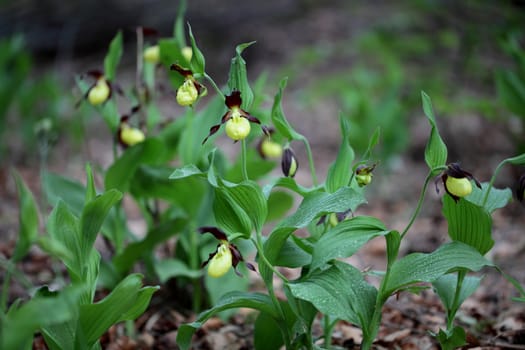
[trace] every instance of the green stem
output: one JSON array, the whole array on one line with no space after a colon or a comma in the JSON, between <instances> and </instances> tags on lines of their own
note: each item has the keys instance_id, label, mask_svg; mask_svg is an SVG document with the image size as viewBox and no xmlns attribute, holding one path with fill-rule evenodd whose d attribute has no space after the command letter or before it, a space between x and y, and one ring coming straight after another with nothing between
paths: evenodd
<instances>
[{"instance_id":1,"label":"green stem","mask_svg":"<svg viewBox=\"0 0 525 350\"><path fill-rule=\"evenodd\" d=\"M451 309L447 311L447 331L452 331L453 327L453 323L457 312L460 306L459 300L463 283L468 270L462 269L458 271L458 276L456 288L452 305Z\"/></svg>"},{"instance_id":2,"label":"green stem","mask_svg":"<svg viewBox=\"0 0 525 350\"><path fill-rule=\"evenodd\" d=\"M195 225L191 224L190 227L190 265L193 270L197 270L200 268L199 264L198 247L198 240L199 238L197 232L193 227ZM200 312L201 306L201 299L202 292L201 287L200 278L196 278L192 280L193 288L193 311L197 313Z\"/></svg>"},{"instance_id":3,"label":"green stem","mask_svg":"<svg viewBox=\"0 0 525 350\"><path fill-rule=\"evenodd\" d=\"M249 177L248 178L247 165L247 155L246 142L244 138L242 141L241 139L241 166L243 179L244 181L248 181Z\"/></svg>"},{"instance_id":4,"label":"green stem","mask_svg":"<svg viewBox=\"0 0 525 350\"><path fill-rule=\"evenodd\" d=\"M4 278L4 281L2 289L2 293L0 301L0 312L4 314L7 310L7 302L10 284L11 276L14 268L14 264L10 261L9 261Z\"/></svg>"},{"instance_id":5,"label":"green stem","mask_svg":"<svg viewBox=\"0 0 525 350\"><path fill-rule=\"evenodd\" d=\"M442 166L444 167L438 167L430 170L426 177L423 187L423 188L420 194L416 208L410 219L410 220L406 227L403 231L401 235L401 239L405 236L408 231L413 224L419 213L422 207L423 202L427 188L431 178L438 172L443 170L447 167Z\"/></svg>"},{"instance_id":6,"label":"green stem","mask_svg":"<svg viewBox=\"0 0 525 350\"><path fill-rule=\"evenodd\" d=\"M488 200L489 194L492 188L496 178L498 176L499 172L504 165L508 162L508 159L506 159L499 163L494 172L487 187L486 192L483 199L482 203L482 207L486 207L485 206Z\"/></svg>"},{"instance_id":7,"label":"green stem","mask_svg":"<svg viewBox=\"0 0 525 350\"><path fill-rule=\"evenodd\" d=\"M318 183L316 173L313 157L312 153L311 148L307 139L303 138L302 140L305 146L309 163L309 166L312 178L313 186L317 186Z\"/></svg>"},{"instance_id":8,"label":"green stem","mask_svg":"<svg viewBox=\"0 0 525 350\"><path fill-rule=\"evenodd\" d=\"M272 271L274 273L284 282L287 283L290 281L272 265L264 254L262 241L258 237L256 241L252 239L252 241L256 247L259 257Z\"/></svg>"},{"instance_id":9,"label":"green stem","mask_svg":"<svg viewBox=\"0 0 525 350\"><path fill-rule=\"evenodd\" d=\"M211 83L213 88L214 88L218 95L222 97L223 100L225 100L225 97L223 93L216 84L210 76L206 73L204 73L204 77Z\"/></svg>"}]
</instances>

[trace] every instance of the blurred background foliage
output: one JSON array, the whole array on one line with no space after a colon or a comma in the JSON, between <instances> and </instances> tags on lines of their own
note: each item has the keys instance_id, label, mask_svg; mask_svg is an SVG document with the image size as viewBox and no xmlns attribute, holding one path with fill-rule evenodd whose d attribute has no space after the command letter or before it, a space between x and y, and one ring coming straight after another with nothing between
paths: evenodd
<instances>
[{"instance_id":1,"label":"blurred background foliage","mask_svg":"<svg viewBox=\"0 0 525 350\"><path fill-rule=\"evenodd\" d=\"M245 53L250 78L254 80L262 73L269 73L268 86L273 86L283 75L289 77L290 96L284 101L298 107L290 117L336 124L339 112L350 120L352 143L358 152L365 150L368 139L379 124L382 134L378 158L386 159L405 151L411 143L412 117L420 114L419 91L424 90L431 94L439 113L446 117L476 115L501 124L517 148L522 150L525 85L525 68L523 26L525 22L525 5L519 1L442 1L416 0L363 2L336 0L324 3L309 0L261 1L249 2L201 0L188 3L187 19L207 56L216 58L207 62L207 68L220 84L225 84L232 50L238 43L257 40ZM123 57L123 68L120 78L125 80L126 68L132 77L134 60L134 28L138 25L153 27L161 33L170 34L178 5L169 1L112 1L53 3L3 1L0 6L0 123L2 138L0 149L2 162L31 160L36 155L45 156L49 146L64 138L75 144L83 138L83 121L87 111L74 107L80 96L74 89L74 76L94 68L94 62L100 62L109 41L118 29L123 29L127 55ZM320 137L319 143L333 143L331 139ZM317 124L305 122L304 127L315 128Z\"/></svg>"}]
</instances>

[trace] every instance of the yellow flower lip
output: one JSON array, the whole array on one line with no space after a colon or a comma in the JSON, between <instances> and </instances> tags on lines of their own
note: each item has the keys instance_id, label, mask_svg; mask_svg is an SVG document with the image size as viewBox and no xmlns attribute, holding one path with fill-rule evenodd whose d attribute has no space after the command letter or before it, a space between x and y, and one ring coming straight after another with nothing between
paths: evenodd
<instances>
[{"instance_id":1,"label":"yellow flower lip","mask_svg":"<svg viewBox=\"0 0 525 350\"><path fill-rule=\"evenodd\" d=\"M261 155L265 158L278 158L282 156L283 152L283 150L282 146L278 143L273 141L266 137L261 143L259 147L259 151Z\"/></svg>"},{"instance_id":2,"label":"yellow flower lip","mask_svg":"<svg viewBox=\"0 0 525 350\"><path fill-rule=\"evenodd\" d=\"M94 86L90 89L88 93L87 98L90 103L95 106L100 105L107 101L111 93L111 89L107 81L102 77L97 80Z\"/></svg>"},{"instance_id":3,"label":"yellow flower lip","mask_svg":"<svg viewBox=\"0 0 525 350\"><path fill-rule=\"evenodd\" d=\"M467 196L471 193L473 189L472 185L471 180L475 182L476 186L481 189L482 187L478 180L470 173L464 170L460 167L458 163L451 163L443 173L441 177L443 183L446 191L456 202L461 198ZM436 185L436 191L437 189L437 183Z\"/></svg>"},{"instance_id":4,"label":"yellow flower lip","mask_svg":"<svg viewBox=\"0 0 525 350\"><path fill-rule=\"evenodd\" d=\"M192 78L186 78L182 86L177 90L176 99L178 104L182 106L191 106L197 99L199 94L194 82Z\"/></svg>"},{"instance_id":5,"label":"yellow flower lip","mask_svg":"<svg viewBox=\"0 0 525 350\"><path fill-rule=\"evenodd\" d=\"M121 131L120 132L120 142L127 146L132 146L139 143L143 142L145 140L145 136L141 129L134 128L130 127L126 125L126 126L122 127Z\"/></svg>"},{"instance_id":6,"label":"yellow flower lip","mask_svg":"<svg viewBox=\"0 0 525 350\"><path fill-rule=\"evenodd\" d=\"M225 129L227 136L231 138L232 140L237 141L245 139L249 134L251 130L250 122L246 118L242 117L239 113L234 111L232 116L226 123Z\"/></svg>"},{"instance_id":7,"label":"yellow flower lip","mask_svg":"<svg viewBox=\"0 0 525 350\"><path fill-rule=\"evenodd\" d=\"M208 270L208 275L211 277L217 278L221 277L227 273L232 266L233 261L233 257L229 247L229 243L226 241L222 241L218 248L216 253L211 259L209 263Z\"/></svg>"},{"instance_id":8,"label":"yellow flower lip","mask_svg":"<svg viewBox=\"0 0 525 350\"><path fill-rule=\"evenodd\" d=\"M149 47L144 50L143 56L145 61L149 63L155 64L159 62L160 60L160 48L158 45L154 45Z\"/></svg>"},{"instance_id":9,"label":"yellow flower lip","mask_svg":"<svg viewBox=\"0 0 525 350\"><path fill-rule=\"evenodd\" d=\"M445 186L449 193L457 197L464 197L468 195L472 192L472 185L469 179L465 177L463 178L457 178L450 176L448 176L445 182Z\"/></svg>"}]
</instances>

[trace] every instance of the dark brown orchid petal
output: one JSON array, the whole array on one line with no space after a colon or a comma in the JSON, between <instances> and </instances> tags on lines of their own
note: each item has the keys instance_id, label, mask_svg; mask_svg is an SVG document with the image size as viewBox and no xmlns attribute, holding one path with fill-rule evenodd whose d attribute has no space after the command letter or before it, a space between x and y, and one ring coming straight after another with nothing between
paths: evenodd
<instances>
[{"instance_id":1,"label":"dark brown orchid petal","mask_svg":"<svg viewBox=\"0 0 525 350\"><path fill-rule=\"evenodd\" d=\"M226 233L216 227L210 226L204 226L206 227L202 227L198 228L198 232L202 234L206 233L210 233L217 239L223 241L228 241Z\"/></svg>"},{"instance_id":2,"label":"dark brown orchid petal","mask_svg":"<svg viewBox=\"0 0 525 350\"><path fill-rule=\"evenodd\" d=\"M270 137L273 132L273 129L267 126L263 125L261 127L264 134L268 137Z\"/></svg>"},{"instance_id":3,"label":"dark brown orchid petal","mask_svg":"<svg viewBox=\"0 0 525 350\"><path fill-rule=\"evenodd\" d=\"M158 30L154 29L156 28L146 27L138 27L141 29L144 36L155 36L159 34Z\"/></svg>"},{"instance_id":4,"label":"dark brown orchid petal","mask_svg":"<svg viewBox=\"0 0 525 350\"><path fill-rule=\"evenodd\" d=\"M142 105L136 105L132 107L130 111L131 116L132 115L138 112L139 110L140 112L141 106Z\"/></svg>"},{"instance_id":5,"label":"dark brown orchid petal","mask_svg":"<svg viewBox=\"0 0 525 350\"><path fill-rule=\"evenodd\" d=\"M245 263L246 267L250 270L256 272L257 272L257 271L254 265L250 263L246 262Z\"/></svg>"},{"instance_id":6,"label":"dark brown orchid petal","mask_svg":"<svg viewBox=\"0 0 525 350\"><path fill-rule=\"evenodd\" d=\"M98 79L104 76L104 72L100 70L96 69L94 69L85 73L85 75L86 75L93 78Z\"/></svg>"},{"instance_id":7,"label":"dark brown orchid petal","mask_svg":"<svg viewBox=\"0 0 525 350\"><path fill-rule=\"evenodd\" d=\"M227 122L231 117L232 112L231 111L227 111L222 117L221 120L221 124L223 124Z\"/></svg>"},{"instance_id":8,"label":"dark brown orchid petal","mask_svg":"<svg viewBox=\"0 0 525 350\"><path fill-rule=\"evenodd\" d=\"M221 124L219 124L212 126L210 129L209 135L203 140L202 144L205 144L209 137L210 137L217 132L220 128Z\"/></svg>"},{"instance_id":9,"label":"dark brown orchid petal","mask_svg":"<svg viewBox=\"0 0 525 350\"><path fill-rule=\"evenodd\" d=\"M525 194L525 174L521 175L521 176L518 181L518 185L516 189L516 198L519 200L517 201L523 202Z\"/></svg>"},{"instance_id":10,"label":"dark brown orchid petal","mask_svg":"<svg viewBox=\"0 0 525 350\"><path fill-rule=\"evenodd\" d=\"M245 111L241 111L244 113L244 117L250 121L250 122L258 124L262 124L261 123L256 117L254 117L246 112Z\"/></svg>"},{"instance_id":11,"label":"dark brown orchid petal","mask_svg":"<svg viewBox=\"0 0 525 350\"><path fill-rule=\"evenodd\" d=\"M216 251L212 253L210 253L208 259L201 264L201 268L203 268L211 261L213 257L217 254L218 248L220 245L220 243L217 247Z\"/></svg>"},{"instance_id":12,"label":"dark brown orchid petal","mask_svg":"<svg viewBox=\"0 0 525 350\"><path fill-rule=\"evenodd\" d=\"M451 196L456 203L459 201L460 197L453 194L448 190L446 183L448 177L447 173L443 173L442 177L441 177L443 184L444 187L447 194ZM436 187L437 189L437 186Z\"/></svg>"},{"instance_id":13,"label":"dark brown orchid petal","mask_svg":"<svg viewBox=\"0 0 525 350\"><path fill-rule=\"evenodd\" d=\"M193 72L191 70L183 68L183 67L175 63L170 66L170 70L175 71L176 71L185 77L192 76L193 74Z\"/></svg>"},{"instance_id":14,"label":"dark brown orchid petal","mask_svg":"<svg viewBox=\"0 0 525 350\"><path fill-rule=\"evenodd\" d=\"M234 107L240 107L242 103L241 94L242 93L238 90L233 90L230 95L226 96L225 99L225 105L230 109Z\"/></svg>"},{"instance_id":15,"label":"dark brown orchid petal","mask_svg":"<svg viewBox=\"0 0 525 350\"><path fill-rule=\"evenodd\" d=\"M198 82L194 80L193 83L195 87L197 90L198 96L202 96L201 95L206 89L206 87Z\"/></svg>"},{"instance_id":16,"label":"dark brown orchid petal","mask_svg":"<svg viewBox=\"0 0 525 350\"><path fill-rule=\"evenodd\" d=\"M322 215L316 224L316 226L318 226L324 224L326 221L327 215L323 215L323 217Z\"/></svg>"}]
</instances>

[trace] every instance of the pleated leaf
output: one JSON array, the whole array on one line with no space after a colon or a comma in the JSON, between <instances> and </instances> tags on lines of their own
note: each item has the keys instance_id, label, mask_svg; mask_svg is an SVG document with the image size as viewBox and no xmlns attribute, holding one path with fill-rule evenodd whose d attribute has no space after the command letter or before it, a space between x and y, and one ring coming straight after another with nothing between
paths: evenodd
<instances>
[{"instance_id":1,"label":"pleated leaf","mask_svg":"<svg viewBox=\"0 0 525 350\"><path fill-rule=\"evenodd\" d=\"M489 213L483 208L465 199L461 199L456 203L449 195L443 196L443 212L448 224L448 233L452 240L459 241L469 245L474 248L482 255L486 254L494 245L494 241L491 236L492 226L492 219Z\"/></svg>"},{"instance_id":2,"label":"pleated leaf","mask_svg":"<svg viewBox=\"0 0 525 350\"><path fill-rule=\"evenodd\" d=\"M422 98L423 110L431 126L431 133L425 149L425 160L429 168L432 169L445 165L447 158L447 148L440 135L437 127L431 100L429 96L425 92L421 91Z\"/></svg>"}]
</instances>

